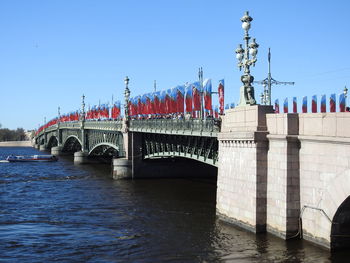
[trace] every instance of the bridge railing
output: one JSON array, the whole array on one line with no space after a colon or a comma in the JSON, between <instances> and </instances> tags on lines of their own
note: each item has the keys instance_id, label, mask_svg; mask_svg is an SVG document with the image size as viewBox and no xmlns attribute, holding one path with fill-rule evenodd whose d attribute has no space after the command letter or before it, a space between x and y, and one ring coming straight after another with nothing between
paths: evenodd
<instances>
[{"instance_id":1,"label":"bridge railing","mask_svg":"<svg viewBox=\"0 0 350 263\"><path fill-rule=\"evenodd\" d=\"M123 121L121 120L113 121L115 120L106 120L98 121L92 120L94 121L85 121L84 126L85 129L91 129L110 130L121 130L122 128Z\"/></svg>"},{"instance_id":2,"label":"bridge railing","mask_svg":"<svg viewBox=\"0 0 350 263\"><path fill-rule=\"evenodd\" d=\"M149 119L145 120L130 120L130 131L137 131L157 133L183 134L206 136L216 137L218 132L220 131L220 121L216 119L199 120L199 119L184 120L178 119Z\"/></svg>"},{"instance_id":3,"label":"bridge railing","mask_svg":"<svg viewBox=\"0 0 350 263\"><path fill-rule=\"evenodd\" d=\"M60 126L60 128L68 128L79 129L80 127L80 122L78 121L74 122L64 122L59 124ZM56 127L57 129L57 126Z\"/></svg>"}]
</instances>

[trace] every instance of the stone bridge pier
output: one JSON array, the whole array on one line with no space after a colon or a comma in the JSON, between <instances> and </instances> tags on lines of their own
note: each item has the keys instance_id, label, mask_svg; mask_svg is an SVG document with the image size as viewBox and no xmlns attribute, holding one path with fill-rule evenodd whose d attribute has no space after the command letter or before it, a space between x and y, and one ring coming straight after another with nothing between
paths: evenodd
<instances>
[{"instance_id":1,"label":"stone bridge pier","mask_svg":"<svg viewBox=\"0 0 350 263\"><path fill-rule=\"evenodd\" d=\"M303 238L331 250L345 249L350 247L350 114L345 112L326 113L270 114L272 107L258 106L238 107L227 112L223 119L221 133L218 134L219 146L219 157L217 191L217 214L221 219L235 224L254 232L269 232L284 239L297 238Z\"/></svg>"}]
</instances>

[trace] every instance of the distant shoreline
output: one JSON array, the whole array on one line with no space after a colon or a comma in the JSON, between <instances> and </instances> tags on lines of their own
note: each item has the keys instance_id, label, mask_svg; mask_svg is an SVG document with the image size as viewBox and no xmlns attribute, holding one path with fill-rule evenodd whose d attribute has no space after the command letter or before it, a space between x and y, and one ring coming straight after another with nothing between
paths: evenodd
<instances>
[{"instance_id":1,"label":"distant shoreline","mask_svg":"<svg viewBox=\"0 0 350 263\"><path fill-rule=\"evenodd\" d=\"M0 147L32 147L31 141L6 141L4 142L0 142Z\"/></svg>"}]
</instances>

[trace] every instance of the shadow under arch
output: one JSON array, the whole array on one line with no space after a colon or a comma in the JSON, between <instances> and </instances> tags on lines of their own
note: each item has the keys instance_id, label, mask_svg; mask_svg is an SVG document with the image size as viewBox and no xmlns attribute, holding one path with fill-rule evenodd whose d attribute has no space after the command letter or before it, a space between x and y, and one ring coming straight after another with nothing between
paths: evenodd
<instances>
[{"instance_id":1,"label":"shadow under arch","mask_svg":"<svg viewBox=\"0 0 350 263\"><path fill-rule=\"evenodd\" d=\"M47 146L47 148L52 149L50 148L54 147L58 146L58 141L56 136L51 136L49 139Z\"/></svg>"},{"instance_id":2,"label":"shadow under arch","mask_svg":"<svg viewBox=\"0 0 350 263\"><path fill-rule=\"evenodd\" d=\"M350 196L348 196L338 208L334 216L332 221L331 234L331 251L343 250L348 249L350 248Z\"/></svg>"},{"instance_id":3,"label":"shadow under arch","mask_svg":"<svg viewBox=\"0 0 350 263\"><path fill-rule=\"evenodd\" d=\"M63 147L62 151L65 152L74 152L81 151L82 146L81 142L78 137L77 137L73 135L71 136L69 136L65 141L63 145Z\"/></svg>"},{"instance_id":4,"label":"shadow under arch","mask_svg":"<svg viewBox=\"0 0 350 263\"><path fill-rule=\"evenodd\" d=\"M116 157L120 157L120 151L119 147L113 144L109 143L102 143L95 145L89 152L89 156L105 156Z\"/></svg>"}]
</instances>

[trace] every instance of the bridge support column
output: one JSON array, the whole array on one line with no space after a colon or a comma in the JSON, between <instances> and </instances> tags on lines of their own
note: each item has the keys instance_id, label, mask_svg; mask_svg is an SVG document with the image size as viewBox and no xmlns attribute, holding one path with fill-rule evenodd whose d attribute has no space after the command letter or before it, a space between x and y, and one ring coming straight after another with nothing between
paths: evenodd
<instances>
[{"instance_id":1,"label":"bridge support column","mask_svg":"<svg viewBox=\"0 0 350 263\"><path fill-rule=\"evenodd\" d=\"M112 162L113 168L113 179L119 180L120 179L131 179L132 177L132 161L125 158L115 158L117 159L113 159L113 164Z\"/></svg>"},{"instance_id":2,"label":"bridge support column","mask_svg":"<svg viewBox=\"0 0 350 263\"><path fill-rule=\"evenodd\" d=\"M88 157L88 153L79 151L80 152L75 152L74 155L74 164L85 164L89 163Z\"/></svg>"},{"instance_id":3,"label":"bridge support column","mask_svg":"<svg viewBox=\"0 0 350 263\"><path fill-rule=\"evenodd\" d=\"M39 145L39 150L42 151L46 151L47 149L47 148L46 144L41 144L43 145Z\"/></svg>"},{"instance_id":4,"label":"bridge support column","mask_svg":"<svg viewBox=\"0 0 350 263\"><path fill-rule=\"evenodd\" d=\"M298 114L269 114L267 117L267 126L270 133L267 137L269 140L268 163L267 196L267 231L285 239L295 236L299 230L300 200L300 182L299 159L299 141L297 137L299 133L299 125Z\"/></svg>"},{"instance_id":5,"label":"bridge support column","mask_svg":"<svg viewBox=\"0 0 350 263\"><path fill-rule=\"evenodd\" d=\"M68 152L64 152L62 151L63 147L61 146L54 146L56 147L52 147L51 149L51 153L52 155L61 156L70 155L72 154Z\"/></svg>"},{"instance_id":6,"label":"bridge support column","mask_svg":"<svg viewBox=\"0 0 350 263\"><path fill-rule=\"evenodd\" d=\"M253 106L242 106L228 111L223 118L221 131L218 135L219 145L219 154L217 188L217 213L220 219L224 220L247 229L254 232L262 232L266 231L267 173L267 152L268 148L266 120L266 114L274 112L272 106L266 106L257 105Z\"/></svg>"}]
</instances>

